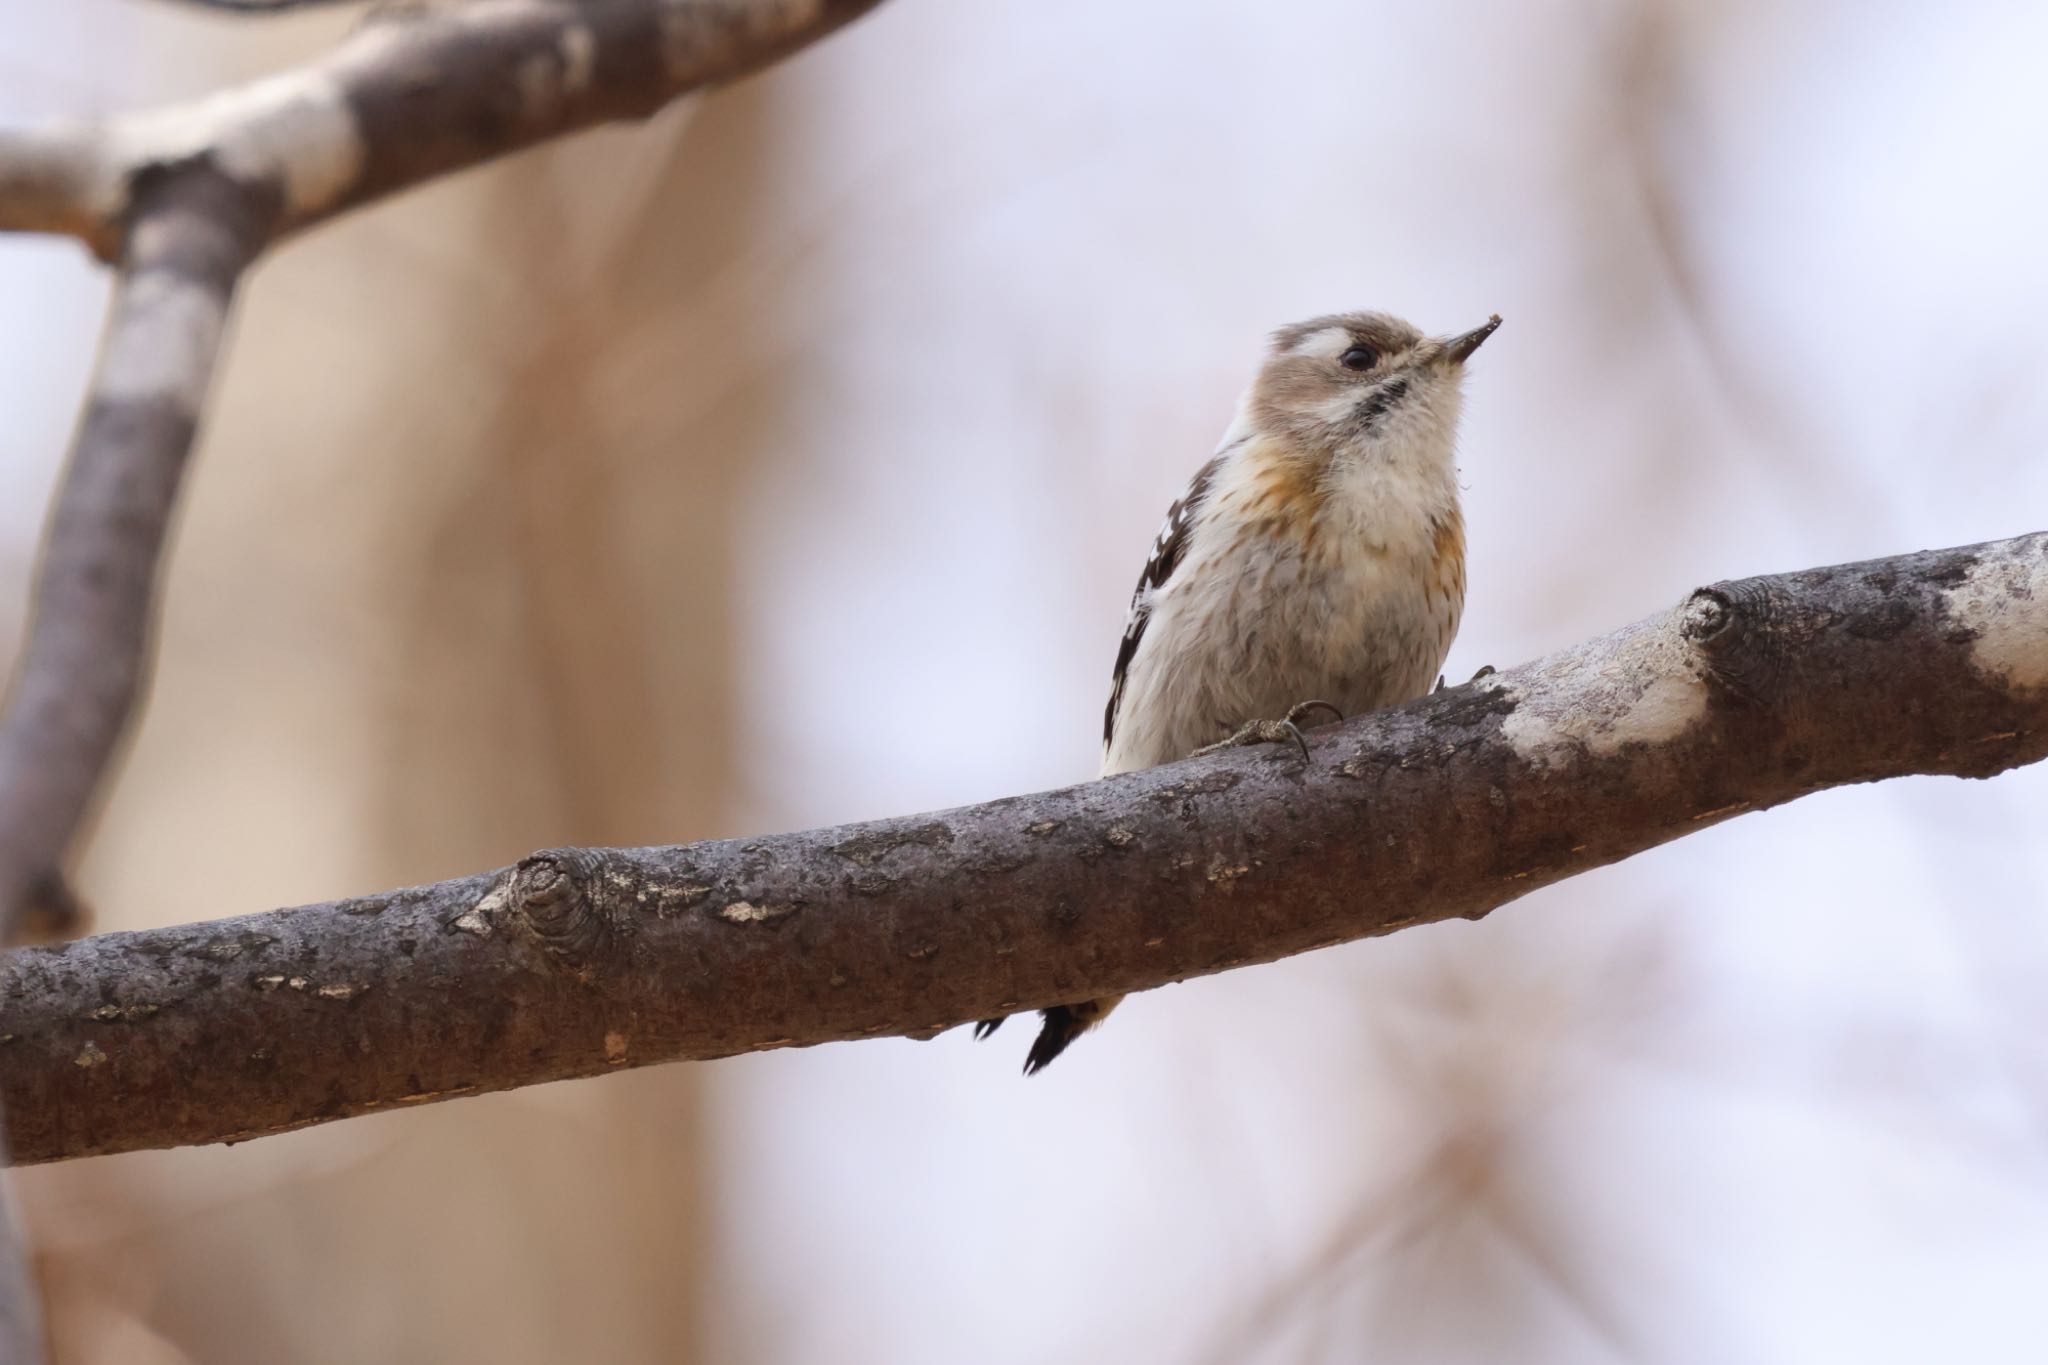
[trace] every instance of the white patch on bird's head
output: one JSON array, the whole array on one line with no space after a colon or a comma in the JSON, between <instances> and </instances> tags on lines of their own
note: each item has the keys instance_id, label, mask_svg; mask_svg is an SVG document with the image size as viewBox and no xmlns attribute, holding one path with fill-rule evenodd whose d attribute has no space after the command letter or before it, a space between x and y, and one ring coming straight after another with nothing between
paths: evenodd
<instances>
[{"instance_id":1,"label":"white patch on bird's head","mask_svg":"<svg viewBox=\"0 0 2048 1365\"><path fill-rule=\"evenodd\" d=\"M1354 344L1352 333L1347 327L1331 324L1306 333L1284 348L1286 354L1333 361Z\"/></svg>"}]
</instances>

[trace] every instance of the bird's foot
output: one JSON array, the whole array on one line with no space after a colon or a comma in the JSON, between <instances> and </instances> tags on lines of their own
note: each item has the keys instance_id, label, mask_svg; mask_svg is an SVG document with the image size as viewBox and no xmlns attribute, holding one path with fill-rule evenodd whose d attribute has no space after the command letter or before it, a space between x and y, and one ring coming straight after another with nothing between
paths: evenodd
<instances>
[{"instance_id":1,"label":"bird's foot","mask_svg":"<svg viewBox=\"0 0 2048 1365\"><path fill-rule=\"evenodd\" d=\"M1468 681L1467 685L1492 675L1497 671L1493 665L1487 665L1481 667ZM1440 692L1446 690L1446 680L1444 675L1440 674L1433 692Z\"/></svg>"},{"instance_id":2,"label":"bird's foot","mask_svg":"<svg viewBox=\"0 0 2048 1365\"><path fill-rule=\"evenodd\" d=\"M1305 716L1318 711L1327 711L1335 722L1345 718L1340 709L1328 701L1312 700L1302 702L1291 708L1282 720L1251 720L1229 737L1196 750L1191 757L1205 755L1235 747L1292 741L1301 751L1305 763L1309 758L1309 749L1298 722Z\"/></svg>"}]
</instances>

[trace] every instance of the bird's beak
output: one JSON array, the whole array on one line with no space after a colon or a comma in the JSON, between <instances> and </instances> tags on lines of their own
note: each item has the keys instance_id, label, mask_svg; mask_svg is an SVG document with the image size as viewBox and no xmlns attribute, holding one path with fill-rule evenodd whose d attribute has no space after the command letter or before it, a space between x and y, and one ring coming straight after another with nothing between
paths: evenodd
<instances>
[{"instance_id":1,"label":"bird's beak","mask_svg":"<svg viewBox=\"0 0 2048 1365\"><path fill-rule=\"evenodd\" d=\"M1461 365L1502 324L1498 314L1491 316L1485 324L1447 340L1439 356L1453 365Z\"/></svg>"}]
</instances>

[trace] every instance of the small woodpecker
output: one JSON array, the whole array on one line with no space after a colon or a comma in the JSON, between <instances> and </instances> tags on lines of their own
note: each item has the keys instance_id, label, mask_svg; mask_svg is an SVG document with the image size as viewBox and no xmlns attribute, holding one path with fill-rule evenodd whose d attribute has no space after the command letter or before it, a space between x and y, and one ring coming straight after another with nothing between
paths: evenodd
<instances>
[{"instance_id":1,"label":"small woodpecker","mask_svg":"<svg viewBox=\"0 0 2048 1365\"><path fill-rule=\"evenodd\" d=\"M1438 675L1460 621L1465 592L1464 535L1454 457L1465 362L1501 323L1498 316L1461 335L1434 339L1389 314L1362 312L1323 316L1280 329L1216 452L1169 511L1138 582L1115 664L1105 716L1103 776L1143 769L1228 745L1293 740L1307 750L1296 723L1318 709L1339 718L1424 696ZM1023 1069L1035 1074L1114 1008L1120 996L1048 1007ZM1001 1018L979 1023L976 1037L993 1033Z\"/></svg>"}]
</instances>

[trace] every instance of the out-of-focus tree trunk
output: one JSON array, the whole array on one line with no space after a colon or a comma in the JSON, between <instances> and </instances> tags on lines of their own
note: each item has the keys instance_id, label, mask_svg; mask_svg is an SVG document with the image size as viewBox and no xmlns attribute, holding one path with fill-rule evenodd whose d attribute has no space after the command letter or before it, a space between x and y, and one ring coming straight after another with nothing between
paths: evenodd
<instances>
[{"instance_id":1,"label":"out-of-focus tree trunk","mask_svg":"<svg viewBox=\"0 0 2048 1365\"><path fill-rule=\"evenodd\" d=\"M386 524L348 550L365 634L385 661L363 731L365 854L350 881L429 877L572 837L607 843L655 842L732 832L734 511L775 416L773 391L701 381L738 370L755 340L744 300L711 298L755 229L759 187L773 162L773 93L743 86L650 133L586 138L483 173L412 224L411 240L347 258L374 298L377 274L445 265L407 260L404 244L491 278L461 294L468 315L442 319L411 390L392 381L365 394L375 413L350 415L416 453L368 463L337 519L381 509ZM675 1068L392 1120L370 1137L276 1157L260 1199L230 1199L224 1162L249 1161L248 1149L181 1155L161 1164L109 1163L24 1180L36 1222L73 1233L46 1242L41 1269L64 1361L479 1358L702 1359L708 1175L701 1073ZM279 1311L304 1295L247 1292L277 1275L350 1287L306 1315ZM244 349L288 327L289 299L255 290L243 323ZM275 459L334 459L337 445L312 437ZM326 539L332 527L273 525L268 536ZM308 642L298 667L346 669ZM341 325L391 326L369 306ZM157 711L178 727L175 695Z\"/></svg>"}]
</instances>

